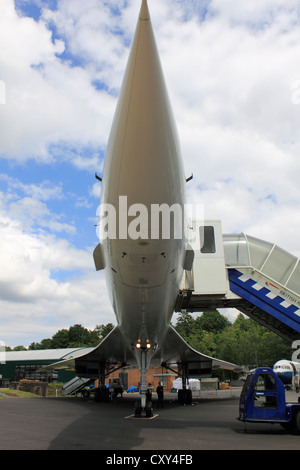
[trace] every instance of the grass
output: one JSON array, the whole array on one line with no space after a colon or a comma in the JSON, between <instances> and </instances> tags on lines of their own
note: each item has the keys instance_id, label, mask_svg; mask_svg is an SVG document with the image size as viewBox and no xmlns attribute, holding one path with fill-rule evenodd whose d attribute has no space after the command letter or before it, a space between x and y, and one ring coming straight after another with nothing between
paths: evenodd
<instances>
[{"instance_id":1,"label":"grass","mask_svg":"<svg viewBox=\"0 0 300 470\"><path fill-rule=\"evenodd\" d=\"M21 398L36 397L39 396L32 393L18 390L14 390L5 388L0 388L0 399L3 398Z\"/></svg>"},{"instance_id":2,"label":"grass","mask_svg":"<svg viewBox=\"0 0 300 470\"><path fill-rule=\"evenodd\" d=\"M61 397L62 396L62 392L61 394L63 384L61 383L49 383L48 386L48 391L47 396L49 397L53 397L57 396Z\"/></svg>"}]
</instances>

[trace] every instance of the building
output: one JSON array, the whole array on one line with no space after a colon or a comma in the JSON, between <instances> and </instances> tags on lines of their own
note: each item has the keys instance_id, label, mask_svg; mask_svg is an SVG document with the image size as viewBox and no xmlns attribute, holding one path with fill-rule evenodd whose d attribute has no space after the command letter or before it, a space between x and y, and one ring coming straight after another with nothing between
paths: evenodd
<instances>
[{"instance_id":1,"label":"building","mask_svg":"<svg viewBox=\"0 0 300 470\"><path fill-rule=\"evenodd\" d=\"M18 351L11 351L5 352L4 358L5 360L0 363L0 384L3 386L7 386L11 382L17 382L21 380L37 380L47 382L51 382L55 381L64 383L72 379L75 375L75 371L60 370L56 372L48 371L39 372L42 366L47 365L63 360L66 354L71 354L80 348L73 349L34 350Z\"/></svg>"},{"instance_id":2,"label":"building","mask_svg":"<svg viewBox=\"0 0 300 470\"><path fill-rule=\"evenodd\" d=\"M165 392L170 392L173 387L173 382L178 376L176 373L168 371L168 370L160 366L155 367L150 367L146 374L146 385L151 384L155 392L157 386L159 381L163 385ZM139 387L140 381L140 371L137 369L126 368L124 369L120 369L112 373L109 377L112 378L119 378L125 391L130 387L133 386ZM109 378L106 381L108 384Z\"/></svg>"},{"instance_id":3,"label":"building","mask_svg":"<svg viewBox=\"0 0 300 470\"><path fill-rule=\"evenodd\" d=\"M64 360L66 356L70 357L73 353L75 357L79 352L90 348L69 348L67 349L32 350L20 351L10 351L5 353L5 360L0 363L0 386L8 387L11 382L18 382L21 380L37 380L43 382L54 382L65 383L72 379L76 376L75 370L62 370L54 371L50 370L40 371L43 366ZM146 384L150 383L155 391L159 381L163 385L166 392L172 391L173 381L177 376L175 372L170 372L166 369L161 367L150 367L146 376ZM138 369L124 368L114 372L108 377L115 378L120 378L123 387L125 391L132 385L138 387L140 382L140 372ZM109 379L107 378L107 384Z\"/></svg>"}]
</instances>

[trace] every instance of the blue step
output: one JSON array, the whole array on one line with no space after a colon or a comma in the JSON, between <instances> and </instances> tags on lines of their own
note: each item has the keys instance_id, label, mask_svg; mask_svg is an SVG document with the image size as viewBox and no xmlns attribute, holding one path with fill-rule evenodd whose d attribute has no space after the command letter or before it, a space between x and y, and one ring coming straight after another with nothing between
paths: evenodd
<instances>
[{"instance_id":1,"label":"blue step","mask_svg":"<svg viewBox=\"0 0 300 470\"><path fill-rule=\"evenodd\" d=\"M278 289L278 296L268 288L269 282L266 280L264 285L251 278L246 274L236 269L228 269L228 273L230 285L230 290L241 297L262 310L268 314L269 316L286 325L300 334L300 300L290 295L284 290L273 285L273 289Z\"/></svg>"}]
</instances>

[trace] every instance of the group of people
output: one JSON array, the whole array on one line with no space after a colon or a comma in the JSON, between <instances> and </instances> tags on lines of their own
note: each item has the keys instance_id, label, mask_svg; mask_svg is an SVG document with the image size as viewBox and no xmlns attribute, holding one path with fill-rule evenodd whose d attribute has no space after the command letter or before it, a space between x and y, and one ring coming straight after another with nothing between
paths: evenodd
<instances>
[{"instance_id":1,"label":"group of people","mask_svg":"<svg viewBox=\"0 0 300 470\"><path fill-rule=\"evenodd\" d=\"M163 408L163 404L164 394L163 385L162 387L161 382L159 382L157 388L156 387L157 399L157 408ZM147 389L147 394L146 392L147 400L148 401L152 401L152 390L153 388L151 384L149 382Z\"/></svg>"}]
</instances>

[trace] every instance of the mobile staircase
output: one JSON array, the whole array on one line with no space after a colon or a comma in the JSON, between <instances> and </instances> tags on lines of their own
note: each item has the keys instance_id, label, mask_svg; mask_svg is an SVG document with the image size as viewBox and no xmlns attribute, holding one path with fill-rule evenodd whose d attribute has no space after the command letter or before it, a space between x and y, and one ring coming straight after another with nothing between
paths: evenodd
<instances>
[{"instance_id":1,"label":"mobile staircase","mask_svg":"<svg viewBox=\"0 0 300 470\"><path fill-rule=\"evenodd\" d=\"M62 391L62 395L65 396L82 391L82 393L84 389L93 383L95 379L85 378L76 376L68 382L63 385Z\"/></svg>"},{"instance_id":2,"label":"mobile staircase","mask_svg":"<svg viewBox=\"0 0 300 470\"><path fill-rule=\"evenodd\" d=\"M215 308L235 308L291 342L300 338L300 266L299 259L276 245L244 234L228 235L222 235L221 225L220 221L205 221L201 224L194 222L191 227L191 237L190 244L194 251L194 259L192 271L186 272L177 301L176 312L184 311L191 312L203 311Z\"/></svg>"}]
</instances>

